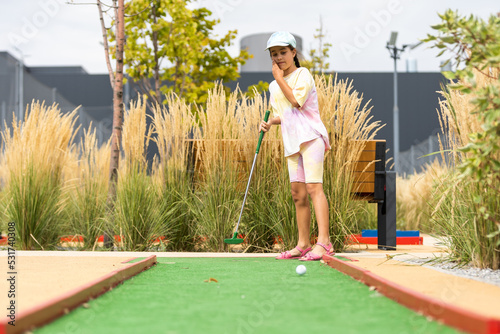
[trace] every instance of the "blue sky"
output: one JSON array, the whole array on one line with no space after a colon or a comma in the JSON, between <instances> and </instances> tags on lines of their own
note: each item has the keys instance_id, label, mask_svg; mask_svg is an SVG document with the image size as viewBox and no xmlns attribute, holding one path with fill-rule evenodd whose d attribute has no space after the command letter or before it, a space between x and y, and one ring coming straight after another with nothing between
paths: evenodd
<instances>
[{"instance_id":1,"label":"blue sky","mask_svg":"<svg viewBox=\"0 0 500 334\"><path fill-rule=\"evenodd\" d=\"M238 29L238 37L229 51L233 56L238 53L240 38L252 34L286 30L302 37L305 55L312 48L316 47L314 37L321 15L327 36L326 41L333 44L329 59L331 68L340 72L387 72L393 70L393 63L385 46L391 31L399 31L398 45L415 43L433 30L429 27L441 21L437 15L449 8L458 10L462 14L471 14L484 18L500 11L498 1L488 0L473 1L467 0L308 0L198 0L192 5L208 7L220 21L214 33L222 35L229 30ZM0 22L1 28L0 51L8 51L19 59L21 51L28 66L58 66L81 65L90 73L107 73L101 41L101 32L96 5L72 5L63 0L37 0L7 1L1 3ZM406 57L416 58L419 72L437 72L441 59L436 58L437 51L423 45L403 55L397 69L404 72ZM89 3L93 0L74 0L74 3Z\"/></svg>"}]
</instances>

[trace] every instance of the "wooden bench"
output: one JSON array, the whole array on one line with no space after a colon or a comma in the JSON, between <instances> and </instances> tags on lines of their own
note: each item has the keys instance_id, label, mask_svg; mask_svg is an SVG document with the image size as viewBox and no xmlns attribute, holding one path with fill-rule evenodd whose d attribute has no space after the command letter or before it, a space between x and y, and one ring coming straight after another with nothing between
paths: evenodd
<instances>
[{"instance_id":1,"label":"wooden bench","mask_svg":"<svg viewBox=\"0 0 500 334\"><path fill-rule=\"evenodd\" d=\"M250 150L247 152L241 145L237 145L239 140L235 139L222 139L212 140L209 142L206 140L186 139L188 154L188 164L187 169L190 174L193 181L193 186L205 180L205 172L203 162L199 154L200 152L205 150L204 145L215 145L210 149L217 151L217 153L223 160L230 159L232 165L237 172L238 189L244 191L248 180L248 165L247 158L248 152L254 153L255 149Z\"/></svg>"},{"instance_id":2,"label":"wooden bench","mask_svg":"<svg viewBox=\"0 0 500 334\"><path fill-rule=\"evenodd\" d=\"M371 140L365 142L363 150L354 168L354 181L352 191L354 198L358 200L365 200L371 203L377 203L378 208L377 213L378 249L389 250L396 250L396 173L393 171L385 171L386 160L385 156L386 146L386 140Z\"/></svg>"}]
</instances>

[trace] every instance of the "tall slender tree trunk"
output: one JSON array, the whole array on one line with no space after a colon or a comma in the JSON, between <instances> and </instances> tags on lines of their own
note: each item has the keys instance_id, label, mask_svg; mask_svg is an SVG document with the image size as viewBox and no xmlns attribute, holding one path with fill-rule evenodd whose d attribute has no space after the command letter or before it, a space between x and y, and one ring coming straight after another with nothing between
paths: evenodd
<instances>
[{"instance_id":1,"label":"tall slender tree trunk","mask_svg":"<svg viewBox=\"0 0 500 334\"><path fill-rule=\"evenodd\" d=\"M109 174L108 204L110 208L113 208L116 196L116 189L120 156L120 151L124 113L123 94L123 73L124 61L123 57L124 53L125 36L124 31L124 0L112 0L116 10L116 15L115 19L116 29L116 68L114 77L113 94L113 125L111 141L111 154ZM105 234L104 239L104 247L109 247L113 244L109 235Z\"/></svg>"},{"instance_id":2,"label":"tall slender tree trunk","mask_svg":"<svg viewBox=\"0 0 500 334\"><path fill-rule=\"evenodd\" d=\"M116 195L116 191L117 173L119 165L121 139L122 135L122 128L124 112L123 95L123 71L124 63L123 59L125 38L124 31L124 0L113 0L118 2L118 15L115 19L116 23L116 69L115 80L113 90L113 123L111 147L110 176L110 181L109 194L113 199Z\"/></svg>"},{"instance_id":3,"label":"tall slender tree trunk","mask_svg":"<svg viewBox=\"0 0 500 334\"><path fill-rule=\"evenodd\" d=\"M153 4L152 13L152 18L154 23L154 27L152 33L152 39L154 55L154 74L156 102L161 105L162 101L161 91L160 90L161 82L159 73L160 67L158 53L158 32L157 21L158 17L157 12L157 8L160 4L157 2Z\"/></svg>"},{"instance_id":4,"label":"tall slender tree trunk","mask_svg":"<svg viewBox=\"0 0 500 334\"><path fill-rule=\"evenodd\" d=\"M105 54L106 63L108 71L110 78L110 84L113 90L115 79L114 72L111 65L109 50L108 38L107 34L107 30L105 26L104 16L102 6L102 4L100 0L98 0L97 3L99 14L103 39L103 43Z\"/></svg>"}]
</instances>

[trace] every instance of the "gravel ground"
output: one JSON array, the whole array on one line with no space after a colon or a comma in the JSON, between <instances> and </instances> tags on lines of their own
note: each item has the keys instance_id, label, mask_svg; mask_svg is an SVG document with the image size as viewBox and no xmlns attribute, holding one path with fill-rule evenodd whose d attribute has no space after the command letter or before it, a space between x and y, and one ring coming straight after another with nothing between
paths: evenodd
<instances>
[{"instance_id":1,"label":"gravel ground","mask_svg":"<svg viewBox=\"0 0 500 334\"><path fill-rule=\"evenodd\" d=\"M396 257L395 259L408 263L415 264L419 264L425 267L440 271L446 273L483 282L491 284L500 287L500 270L485 269L481 269L470 266L459 266L455 263L449 262L445 262L441 259L442 260L435 261L424 258L409 258L399 259Z\"/></svg>"}]
</instances>

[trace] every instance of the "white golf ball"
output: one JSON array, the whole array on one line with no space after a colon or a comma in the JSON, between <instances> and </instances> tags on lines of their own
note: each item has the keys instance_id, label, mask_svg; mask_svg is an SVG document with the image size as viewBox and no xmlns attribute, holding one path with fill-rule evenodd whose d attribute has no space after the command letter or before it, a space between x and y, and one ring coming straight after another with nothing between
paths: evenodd
<instances>
[{"instance_id":1,"label":"white golf ball","mask_svg":"<svg viewBox=\"0 0 500 334\"><path fill-rule=\"evenodd\" d=\"M298 275L302 275L306 273L307 270L305 266L303 265L298 265L296 268L296 272Z\"/></svg>"}]
</instances>

